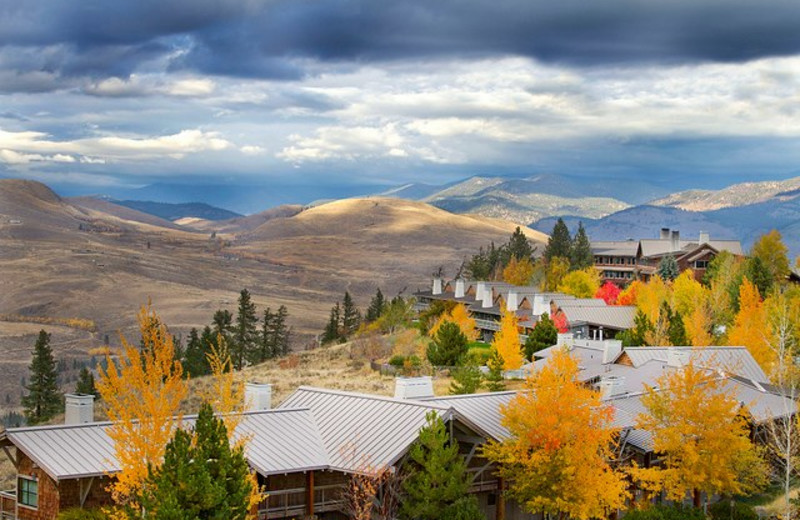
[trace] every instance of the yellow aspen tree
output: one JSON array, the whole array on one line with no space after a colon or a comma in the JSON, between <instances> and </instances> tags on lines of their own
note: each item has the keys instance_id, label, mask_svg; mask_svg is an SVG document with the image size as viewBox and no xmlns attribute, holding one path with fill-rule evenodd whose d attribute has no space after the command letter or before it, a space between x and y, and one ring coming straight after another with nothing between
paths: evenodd
<instances>
[{"instance_id":1,"label":"yellow aspen tree","mask_svg":"<svg viewBox=\"0 0 800 520\"><path fill-rule=\"evenodd\" d=\"M570 272L563 277L557 291L580 298L593 298L600 287L600 283L599 272L593 266L585 269Z\"/></svg>"},{"instance_id":2,"label":"yellow aspen tree","mask_svg":"<svg viewBox=\"0 0 800 520\"><path fill-rule=\"evenodd\" d=\"M690 343L694 346L709 346L713 344L713 337L711 333L712 322L711 321L711 314L707 302L695 307L691 314L683 317L685 330Z\"/></svg>"},{"instance_id":3,"label":"yellow aspen tree","mask_svg":"<svg viewBox=\"0 0 800 520\"><path fill-rule=\"evenodd\" d=\"M745 277L739 289L740 309L736 316L728 337L728 343L735 346L745 346L768 375L772 371L775 361L774 353L769 345L766 308L761 298L757 287Z\"/></svg>"},{"instance_id":4,"label":"yellow aspen tree","mask_svg":"<svg viewBox=\"0 0 800 520\"><path fill-rule=\"evenodd\" d=\"M518 286L524 286L529 284L534 274L534 265L530 258L523 258L518 260L513 254L507 266L503 270L503 280L507 283Z\"/></svg>"},{"instance_id":5,"label":"yellow aspen tree","mask_svg":"<svg viewBox=\"0 0 800 520\"><path fill-rule=\"evenodd\" d=\"M662 303L670 301L670 287L657 275L653 275L647 283L642 284L638 288L636 299L637 308L643 312L652 325L656 325L659 319Z\"/></svg>"},{"instance_id":6,"label":"yellow aspen tree","mask_svg":"<svg viewBox=\"0 0 800 520\"><path fill-rule=\"evenodd\" d=\"M502 410L502 424L510 431L510 437L502 442L490 441L483 450L484 456L498 465L498 473L510 483L508 491L529 513L565 514L575 519L606 518L614 510L624 507L627 496L627 481L609 463L614 457L618 429L613 426L613 409L601 402L600 393L580 383L577 379L579 369L577 361L565 350L559 350L552 355L545 366L526 380L524 392L520 392Z\"/></svg>"},{"instance_id":7,"label":"yellow aspen tree","mask_svg":"<svg viewBox=\"0 0 800 520\"><path fill-rule=\"evenodd\" d=\"M435 337L437 332L443 323L450 322L457 324L464 335L471 341L475 341L479 335L475 321L464 304L456 304L449 312L443 313L428 333L430 337Z\"/></svg>"},{"instance_id":8,"label":"yellow aspen tree","mask_svg":"<svg viewBox=\"0 0 800 520\"><path fill-rule=\"evenodd\" d=\"M180 362L176 360L173 338L149 304L141 308L137 316L142 336L142 348L129 343L122 337L122 350L119 360L107 356L107 370L101 369L97 383L97 389L106 407L106 411L111 424L106 430L114 443L114 452L121 468L110 485L111 497L117 505L135 511L139 508L136 498L148 474L148 464L156 467L161 464L166 446L181 421L180 405L187 394L187 385ZM116 510L116 518L125 518L120 510Z\"/></svg>"},{"instance_id":9,"label":"yellow aspen tree","mask_svg":"<svg viewBox=\"0 0 800 520\"><path fill-rule=\"evenodd\" d=\"M500 325L500 329L495 335L492 344L492 348L496 350L502 358L504 370L517 370L522 366L524 359L520 342L518 326L516 314L512 312L503 312Z\"/></svg>"},{"instance_id":10,"label":"yellow aspen tree","mask_svg":"<svg viewBox=\"0 0 800 520\"><path fill-rule=\"evenodd\" d=\"M626 288L622 290L617 299L617 305L636 305L638 293L640 289L643 284L640 280L633 280Z\"/></svg>"},{"instance_id":11,"label":"yellow aspen tree","mask_svg":"<svg viewBox=\"0 0 800 520\"><path fill-rule=\"evenodd\" d=\"M632 474L642 487L649 491L665 491L669 499L681 501L689 493L693 494L695 506L699 506L701 493L711 496L715 494L732 495L754 491L763 483L766 475L766 467L759 449L750 441L750 431L739 401L734 393L725 386L725 380L716 373L710 373L690 362L681 369L667 372L657 380L656 386L647 388L641 399L645 411L637 417L637 427L647 431L652 435L654 451L661 455L661 464L648 468L632 468Z\"/></svg>"},{"instance_id":12,"label":"yellow aspen tree","mask_svg":"<svg viewBox=\"0 0 800 520\"><path fill-rule=\"evenodd\" d=\"M707 300L707 289L699 282L695 279L694 272L690 269L685 269L672 283L671 306L674 311L679 313L684 317L692 315L696 307L705 304Z\"/></svg>"},{"instance_id":13,"label":"yellow aspen tree","mask_svg":"<svg viewBox=\"0 0 800 520\"><path fill-rule=\"evenodd\" d=\"M548 262L545 270L544 289L547 291L556 291L562 280L566 276L569 271L570 264L568 259L560 257L553 257Z\"/></svg>"}]
</instances>

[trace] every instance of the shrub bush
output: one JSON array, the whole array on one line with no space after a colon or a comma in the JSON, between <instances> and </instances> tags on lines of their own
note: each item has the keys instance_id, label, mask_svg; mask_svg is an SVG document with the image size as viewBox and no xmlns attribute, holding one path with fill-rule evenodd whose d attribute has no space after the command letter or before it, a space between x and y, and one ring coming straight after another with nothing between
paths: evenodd
<instances>
[{"instance_id":1,"label":"shrub bush","mask_svg":"<svg viewBox=\"0 0 800 520\"><path fill-rule=\"evenodd\" d=\"M470 362L478 366L482 366L486 365L488 361L491 356L491 350L489 349L477 347L473 347L468 350L467 354L467 358L466 362Z\"/></svg>"},{"instance_id":2,"label":"shrub bush","mask_svg":"<svg viewBox=\"0 0 800 520\"><path fill-rule=\"evenodd\" d=\"M388 364L397 368L402 368L404 365L406 359L404 356L400 355L394 355L389 359Z\"/></svg>"},{"instance_id":3,"label":"shrub bush","mask_svg":"<svg viewBox=\"0 0 800 520\"><path fill-rule=\"evenodd\" d=\"M709 515L712 520L758 520L759 516L753 507L747 504L736 502L731 503L731 501L723 499L709 506L708 511Z\"/></svg>"},{"instance_id":4,"label":"shrub bush","mask_svg":"<svg viewBox=\"0 0 800 520\"><path fill-rule=\"evenodd\" d=\"M486 517L481 510L475 496L466 496L459 499L445 509L441 517L444 520L486 520Z\"/></svg>"},{"instance_id":5,"label":"shrub bush","mask_svg":"<svg viewBox=\"0 0 800 520\"><path fill-rule=\"evenodd\" d=\"M57 520L108 520L109 517L100 509L69 508L59 513Z\"/></svg>"},{"instance_id":6,"label":"shrub bush","mask_svg":"<svg viewBox=\"0 0 800 520\"><path fill-rule=\"evenodd\" d=\"M625 516L625 520L705 520L705 516L702 509L677 505L656 505L646 509L629 511Z\"/></svg>"}]
</instances>

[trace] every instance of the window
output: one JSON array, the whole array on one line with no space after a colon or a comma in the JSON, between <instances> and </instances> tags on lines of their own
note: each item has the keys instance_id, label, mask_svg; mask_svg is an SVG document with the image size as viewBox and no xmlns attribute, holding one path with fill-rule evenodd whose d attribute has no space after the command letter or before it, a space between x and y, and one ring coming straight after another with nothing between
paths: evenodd
<instances>
[{"instance_id":1,"label":"window","mask_svg":"<svg viewBox=\"0 0 800 520\"><path fill-rule=\"evenodd\" d=\"M20 505L36 508L38 507L38 481L34 479L26 477L18 477L18 501Z\"/></svg>"},{"instance_id":2,"label":"window","mask_svg":"<svg viewBox=\"0 0 800 520\"><path fill-rule=\"evenodd\" d=\"M705 260L698 260L694 262L694 265L695 269L707 269L708 267L709 261Z\"/></svg>"}]
</instances>

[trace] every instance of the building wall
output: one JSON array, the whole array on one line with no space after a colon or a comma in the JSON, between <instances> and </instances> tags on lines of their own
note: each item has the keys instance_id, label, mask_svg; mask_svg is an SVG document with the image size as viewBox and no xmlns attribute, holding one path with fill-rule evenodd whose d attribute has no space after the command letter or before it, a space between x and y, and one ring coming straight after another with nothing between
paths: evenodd
<instances>
[{"instance_id":1,"label":"building wall","mask_svg":"<svg viewBox=\"0 0 800 520\"><path fill-rule=\"evenodd\" d=\"M54 520L57 516L59 512L60 502L58 485L40 468L36 467L35 463L21 451L17 450L17 457L19 461L18 475L35 478L38 482L38 507L34 509L18 504L18 511L17 515L19 520Z\"/></svg>"},{"instance_id":2,"label":"building wall","mask_svg":"<svg viewBox=\"0 0 800 520\"><path fill-rule=\"evenodd\" d=\"M84 490L89 489L83 506L84 509L95 509L112 505L111 494L107 489L112 479L105 477L96 477L93 479L83 479ZM81 481L76 479L62 481L59 483L60 497L60 507L62 511L66 509L81 507L80 499L81 493Z\"/></svg>"}]
</instances>

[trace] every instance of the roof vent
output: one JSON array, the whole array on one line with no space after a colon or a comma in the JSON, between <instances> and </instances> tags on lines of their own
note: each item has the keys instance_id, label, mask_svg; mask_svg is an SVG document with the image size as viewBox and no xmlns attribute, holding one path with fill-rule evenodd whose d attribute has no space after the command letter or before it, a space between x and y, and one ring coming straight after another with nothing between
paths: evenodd
<instances>
[{"instance_id":1,"label":"roof vent","mask_svg":"<svg viewBox=\"0 0 800 520\"><path fill-rule=\"evenodd\" d=\"M417 399L421 398L434 397L432 378L431 376L421 376L417 377L397 377L395 381L395 398L404 399Z\"/></svg>"},{"instance_id":2,"label":"roof vent","mask_svg":"<svg viewBox=\"0 0 800 520\"><path fill-rule=\"evenodd\" d=\"M604 399L610 398L625 393L624 389L625 385L625 380L624 376L605 376L598 382L597 387L601 394L601 398Z\"/></svg>"},{"instance_id":3,"label":"roof vent","mask_svg":"<svg viewBox=\"0 0 800 520\"><path fill-rule=\"evenodd\" d=\"M558 333L557 336L557 346L567 346L570 351L574 346L574 335L571 333Z\"/></svg>"},{"instance_id":4,"label":"roof vent","mask_svg":"<svg viewBox=\"0 0 800 520\"><path fill-rule=\"evenodd\" d=\"M86 424L94 421L94 402L95 396L90 394L65 394L65 424L72 425Z\"/></svg>"},{"instance_id":5,"label":"roof vent","mask_svg":"<svg viewBox=\"0 0 800 520\"><path fill-rule=\"evenodd\" d=\"M272 409L271 408L272 385L267 383L247 382L245 388L245 408L250 411L259 411Z\"/></svg>"}]
</instances>

